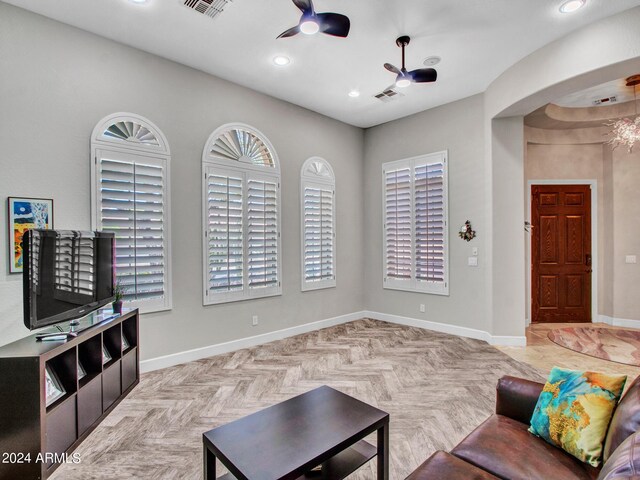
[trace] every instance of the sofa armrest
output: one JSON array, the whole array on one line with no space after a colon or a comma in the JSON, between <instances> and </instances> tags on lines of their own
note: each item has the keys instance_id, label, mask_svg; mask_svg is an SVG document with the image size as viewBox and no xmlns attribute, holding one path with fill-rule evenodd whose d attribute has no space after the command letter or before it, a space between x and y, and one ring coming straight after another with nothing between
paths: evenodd
<instances>
[{"instance_id":1,"label":"sofa armrest","mask_svg":"<svg viewBox=\"0 0 640 480\"><path fill-rule=\"evenodd\" d=\"M532 416L539 396L542 391L544 384L510 376L504 376L498 381L497 388L496 413L505 416L529 425Z\"/></svg>"}]
</instances>

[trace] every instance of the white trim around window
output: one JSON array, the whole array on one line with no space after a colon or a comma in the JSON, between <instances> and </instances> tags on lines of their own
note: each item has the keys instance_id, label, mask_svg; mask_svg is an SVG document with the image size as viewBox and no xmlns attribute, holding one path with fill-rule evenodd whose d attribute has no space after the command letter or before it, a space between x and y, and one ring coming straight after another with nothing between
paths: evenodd
<instances>
[{"instance_id":1,"label":"white trim around window","mask_svg":"<svg viewBox=\"0 0 640 480\"><path fill-rule=\"evenodd\" d=\"M170 201L170 151L165 136L152 122L138 115L127 113L116 113L106 117L98 123L91 136L91 217L92 229L116 233L116 276L125 286L125 304L130 307L138 307L141 313L150 313L172 309Z\"/></svg>"},{"instance_id":2,"label":"white trim around window","mask_svg":"<svg viewBox=\"0 0 640 480\"><path fill-rule=\"evenodd\" d=\"M301 217L301 290L306 291L336 287L336 218L335 176L331 165L325 160L319 157L311 157L303 165L301 172L300 205Z\"/></svg>"},{"instance_id":3,"label":"white trim around window","mask_svg":"<svg viewBox=\"0 0 640 480\"><path fill-rule=\"evenodd\" d=\"M203 226L203 305L209 305L282 295L281 263L280 204L280 174L279 163L274 149L266 137L254 128L244 124L235 123L224 125L213 132L205 145L202 162L203 194L202 220Z\"/></svg>"},{"instance_id":4,"label":"white trim around window","mask_svg":"<svg viewBox=\"0 0 640 480\"><path fill-rule=\"evenodd\" d=\"M448 220L448 151L434 153L382 164L383 260L383 288L441 295L449 295L449 243Z\"/></svg>"}]
</instances>

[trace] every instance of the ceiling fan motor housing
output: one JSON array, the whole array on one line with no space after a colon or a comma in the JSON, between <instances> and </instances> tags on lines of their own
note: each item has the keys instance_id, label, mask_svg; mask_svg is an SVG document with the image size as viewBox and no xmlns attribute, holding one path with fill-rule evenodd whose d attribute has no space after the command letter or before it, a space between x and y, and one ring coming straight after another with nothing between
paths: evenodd
<instances>
[{"instance_id":1,"label":"ceiling fan motor housing","mask_svg":"<svg viewBox=\"0 0 640 480\"><path fill-rule=\"evenodd\" d=\"M402 36L398 38L397 37L396 44L399 47L406 47L410 42L410 37L408 36Z\"/></svg>"}]
</instances>

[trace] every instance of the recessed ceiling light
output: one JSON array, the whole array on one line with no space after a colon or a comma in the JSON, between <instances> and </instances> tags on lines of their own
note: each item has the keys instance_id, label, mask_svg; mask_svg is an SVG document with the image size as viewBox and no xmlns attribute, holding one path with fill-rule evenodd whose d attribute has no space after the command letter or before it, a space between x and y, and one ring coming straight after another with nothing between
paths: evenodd
<instances>
[{"instance_id":1,"label":"recessed ceiling light","mask_svg":"<svg viewBox=\"0 0 640 480\"><path fill-rule=\"evenodd\" d=\"M561 5L559 9L561 13L571 13L576 11L585 5L586 1L587 0L568 0Z\"/></svg>"},{"instance_id":2,"label":"recessed ceiling light","mask_svg":"<svg viewBox=\"0 0 640 480\"><path fill-rule=\"evenodd\" d=\"M132 3L137 4L144 4L148 2L150 0L128 0Z\"/></svg>"},{"instance_id":3,"label":"recessed ceiling light","mask_svg":"<svg viewBox=\"0 0 640 480\"><path fill-rule=\"evenodd\" d=\"M430 56L425 59L423 63L426 66L430 67L435 65L441 62L441 57L437 56Z\"/></svg>"},{"instance_id":4,"label":"recessed ceiling light","mask_svg":"<svg viewBox=\"0 0 640 480\"><path fill-rule=\"evenodd\" d=\"M273 63L278 66L285 66L289 64L290 63L290 59L289 58L285 56L280 55L273 58Z\"/></svg>"},{"instance_id":5,"label":"recessed ceiling light","mask_svg":"<svg viewBox=\"0 0 640 480\"><path fill-rule=\"evenodd\" d=\"M349 91L348 95L350 96L348 97L356 98L360 96L360 92L359 91L354 89L354 90Z\"/></svg>"}]
</instances>

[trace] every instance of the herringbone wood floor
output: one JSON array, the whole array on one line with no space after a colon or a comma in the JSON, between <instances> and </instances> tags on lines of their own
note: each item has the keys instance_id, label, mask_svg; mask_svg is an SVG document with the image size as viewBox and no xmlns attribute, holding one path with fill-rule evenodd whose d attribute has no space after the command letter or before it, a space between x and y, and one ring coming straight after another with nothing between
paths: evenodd
<instances>
[{"instance_id":1,"label":"herringbone wood floor","mask_svg":"<svg viewBox=\"0 0 640 480\"><path fill-rule=\"evenodd\" d=\"M210 429L324 384L331 386L390 413L391 479L403 479L436 449L448 450L493 412L496 380L502 375L509 374L539 380L545 380L535 369L517 361L483 342L420 329L371 320L361 320L256 347L144 374L139 385L86 440L77 450L83 461L77 465L64 465L52 476L52 480L123 479L199 479L202 475L202 433ZM365 480L375 478L373 461L349 478Z\"/></svg>"}]
</instances>

